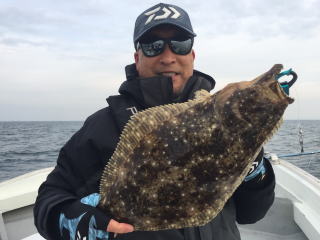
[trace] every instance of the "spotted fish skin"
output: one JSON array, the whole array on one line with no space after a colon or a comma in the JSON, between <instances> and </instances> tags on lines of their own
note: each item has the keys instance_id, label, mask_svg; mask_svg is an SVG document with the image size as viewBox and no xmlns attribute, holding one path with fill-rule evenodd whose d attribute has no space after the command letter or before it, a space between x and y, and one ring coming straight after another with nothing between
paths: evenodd
<instances>
[{"instance_id":1,"label":"spotted fish skin","mask_svg":"<svg viewBox=\"0 0 320 240\"><path fill-rule=\"evenodd\" d=\"M134 115L124 128L115 152L106 166L100 182L100 191L101 199L99 207L118 221L133 224L136 230L150 231L198 226L206 224L220 212L227 201L243 180L264 143L270 138L280 125L285 108L294 101L284 93L275 79L276 75L280 73L282 65L276 64L267 72L251 81L230 84L216 93L212 95L202 90L196 94L196 98L185 103L165 105L148 109Z\"/></svg>"}]
</instances>

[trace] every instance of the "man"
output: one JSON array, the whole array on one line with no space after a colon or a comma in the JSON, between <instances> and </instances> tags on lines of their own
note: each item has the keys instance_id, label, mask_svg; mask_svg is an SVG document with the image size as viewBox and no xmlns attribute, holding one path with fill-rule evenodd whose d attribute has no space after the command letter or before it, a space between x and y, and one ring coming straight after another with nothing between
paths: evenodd
<instances>
[{"instance_id":1,"label":"man","mask_svg":"<svg viewBox=\"0 0 320 240\"><path fill-rule=\"evenodd\" d=\"M95 113L86 120L83 126L66 144L61 150L57 161L57 165L45 182L41 185L34 209L35 223L41 235L50 239L106 239L110 238L135 240L152 239L201 239L228 240L241 238L235 222L246 224L255 222L263 217L273 202L275 181L271 165L263 159L263 151L261 151L247 177L226 204L222 211L210 222L204 226L181 229L148 232L134 231L134 226L126 223L119 223L96 208L99 198L99 181L103 169L116 147L121 131L131 115L138 111L151 107L171 103L183 102L193 97L195 91L201 89L212 90L215 84L214 78L193 69L195 53L192 48L195 35L188 15L184 10L177 6L162 3L152 7L145 11L137 18L134 33L134 44L136 51L134 55L135 63L126 67L127 80L121 85L118 96L112 96L107 99L109 106Z\"/></svg>"}]
</instances>

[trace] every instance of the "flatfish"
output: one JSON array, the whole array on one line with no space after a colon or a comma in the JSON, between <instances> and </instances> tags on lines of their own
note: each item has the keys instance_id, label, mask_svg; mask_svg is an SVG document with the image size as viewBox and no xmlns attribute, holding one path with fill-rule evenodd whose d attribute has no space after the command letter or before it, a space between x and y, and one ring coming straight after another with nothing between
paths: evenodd
<instances>
[{"instance_id":1,"label":"flatfish","mask_svg":"<svg viewBox=\"0 0 320 240\"><path fill-rule=\"evenodd\" d=\"M135 230L150 231L181 228L204 225L214 218L220 211L247 174L254 160L264 144L275 132L280 126L284 112L293 99L286 95L275 78L281 72L282 64L276 64L267 72L252 80L229 84L224 88L212 95L204 90L196 92L194 99L184 103L164 105L147 109L132 116L124 128L115 151L104 169L100 184L100 192L101 198L99 207L117 221L129 223L135 226Z\"/></svg>"}]
</instances>

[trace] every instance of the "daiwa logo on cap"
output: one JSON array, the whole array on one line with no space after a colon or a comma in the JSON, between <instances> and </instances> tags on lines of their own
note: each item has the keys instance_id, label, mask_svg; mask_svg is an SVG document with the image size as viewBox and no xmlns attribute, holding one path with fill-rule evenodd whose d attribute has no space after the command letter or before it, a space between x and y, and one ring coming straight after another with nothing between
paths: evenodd
<instances>
[{"instance_id":1,"label":"daiwa logo on cap","mask_svg":"<svg viewBox=\"0 0 320 240\"><path fill-rule=\"evenodd\" d=\"M133 38L135 46L137 42L142 36L153 28L159 25L164 24L174 25L177 28L179 28L187 33L191 36L195 37L197 35L193 31L189 16L187 12L181 8L177 6L170 4L160 3L156 5L149 8L141 13L137 18L135 23L134 34Z\"/></svg>"},{"instance_id":2,"label":"daiwa logo on cap","mask_svg":"<svg viewBox=\"0 0 320 240\"><path fill-rule=\"evenodd\" d=\"M149 17L145 23L145 26L153 20L158 20L165 19L169 17L175 19L176 19L181 15L179 11L178 11L173 7L167 7L169 8L163 7L161 10L161 7L158 7L150 11L145 13L144 15L149 16ZM155 14L159 12L160 10L160 15L157 15Z\"/></svg>"}]
</instances>

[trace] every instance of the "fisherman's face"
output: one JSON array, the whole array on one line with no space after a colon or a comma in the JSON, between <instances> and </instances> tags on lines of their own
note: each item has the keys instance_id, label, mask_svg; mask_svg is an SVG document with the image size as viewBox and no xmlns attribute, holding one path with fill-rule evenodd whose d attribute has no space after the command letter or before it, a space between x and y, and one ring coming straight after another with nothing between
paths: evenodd
<instances>
[{"instance_id":1,"label":"fisherman's face","mask_svg":"<svg viewBox=\"0 0 320 240\"><path fill-rule=\"evenodd\" d=\"M186 55L179 55L172 52L167 43L164 50L160 55L152 57L148 57L144 55L141 49L134 53L136 67L140 77L145 78L157 76L167 76L172 78L173 90L174 94L179 94L183 89L189 78L193 75L193 71L195 55L194 50L190 50L192 51ZM153 37L166 38L170 38L174 37L179 34L179 30L171 26L160 26L152 30L148 34L152 34Z\"/></svg>"}]
</instances>

